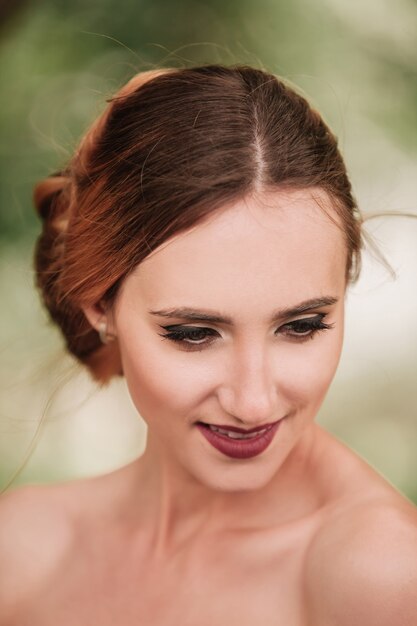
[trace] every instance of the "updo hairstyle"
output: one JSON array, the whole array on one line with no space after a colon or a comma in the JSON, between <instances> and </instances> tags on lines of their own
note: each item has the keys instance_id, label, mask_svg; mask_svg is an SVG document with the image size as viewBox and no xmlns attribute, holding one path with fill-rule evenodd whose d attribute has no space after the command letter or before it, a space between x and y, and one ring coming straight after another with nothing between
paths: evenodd
<instances>
[{"instance_id":1,"label":"updo hairstyle","mask_svg":"<svg viewBox=\"0 0 417 626\"><path fill-rule=\"evenodd\" d=\"M34 191L34 201L44 226L35 248L36 282L51 318L61 329L69 352L88 367L94 379L103 384L122 371L117 341L104 345L81 309L100 301L110 308L122 282L147 255L170 237L193 226L220 207L243 198L251 192L319 187L328 194L343 226L347 249L346 281L355 281L360 270L361 220L336 139L319 115L304 98L275 76L265 71L246 66L209 65L184 69L164 69L139 73L110 100L106 109L86 133L70 162L59 172L38 183Z\"/></svg>"}]
</instances>

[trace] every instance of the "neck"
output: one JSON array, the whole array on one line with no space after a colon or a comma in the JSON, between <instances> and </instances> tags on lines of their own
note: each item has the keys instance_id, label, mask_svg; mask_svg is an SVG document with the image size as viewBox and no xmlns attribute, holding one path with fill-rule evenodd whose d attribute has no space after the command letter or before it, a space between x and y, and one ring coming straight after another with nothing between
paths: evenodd
<instances>
[{"instance_id":1,"label":"neck","mask_svg":"<svg viewBox=\"0 0 417 626\"><path fill-rule=\"evenodd\" d=\"M320 429L314 424L304 432L270 481L259 489L240 491L222 491L213 489L203 484L164 454L149 440L144 454L132 464L132 475L134 495L131 499L135 506L142 528L148 528L151 535L150 544L155 555L175 551L180 545L215 532L262 530L274 526L283 526L312 513L319 508L322 497L317 480L318 470Z\"/></svg>"}]
</instances>

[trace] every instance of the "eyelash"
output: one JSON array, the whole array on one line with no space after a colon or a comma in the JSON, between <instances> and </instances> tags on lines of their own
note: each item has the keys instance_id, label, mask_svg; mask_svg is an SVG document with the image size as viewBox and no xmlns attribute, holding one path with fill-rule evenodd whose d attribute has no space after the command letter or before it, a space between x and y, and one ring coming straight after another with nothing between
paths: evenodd
<instances>
[{"instance_id":1,"label":"eyelash","mask_svg":"<svg viewBox=\"0 0 417 626\"><path fill-rule=\"evenodd\" d=\"M182 345L186 350L193 351L200 351L210 344L214 341L214 336L218 334L214 329L201 327L185 327L176 325L174 326L160 326L168 333L158 333L161 337ZM334 324L327 324L322 321L327 315L322 313L312 317L292 321L280 327L280 329L287 329L283 336L289 337L293 341L301 343L309 339L313 339L318 332L327 330L333 328ZM193 338L195 341L195 334L199 334L198 341L209 335L213 338L208 341L200 341L200 343L193 343ZM288 332L288 328L294 332Z\"/></svg>"}]
</instances>

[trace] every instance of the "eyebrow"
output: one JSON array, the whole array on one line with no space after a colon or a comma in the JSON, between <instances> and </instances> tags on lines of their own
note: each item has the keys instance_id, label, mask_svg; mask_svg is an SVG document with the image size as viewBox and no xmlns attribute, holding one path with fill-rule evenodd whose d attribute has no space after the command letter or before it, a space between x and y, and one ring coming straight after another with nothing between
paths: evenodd
<instances>
[{"instance_id":1,"label":"eyebrow","mask_svg":"<svg viewBox=\"0 0 417 626\"><path fill-rule=\"evenodd\" d=\"M156 310L149 310L148 313L156 316L172 318L177 318L189 321L205 321L233 326L233 320L229 317L213 311L203 311L188 307ZM320 307L333 305L338 302L338 298L331 296L322 297L309 299L298 304L290 307L274 311L270 319L270 323L276 322L286 318L294 316Z\"/></svg>"}]
</instances>

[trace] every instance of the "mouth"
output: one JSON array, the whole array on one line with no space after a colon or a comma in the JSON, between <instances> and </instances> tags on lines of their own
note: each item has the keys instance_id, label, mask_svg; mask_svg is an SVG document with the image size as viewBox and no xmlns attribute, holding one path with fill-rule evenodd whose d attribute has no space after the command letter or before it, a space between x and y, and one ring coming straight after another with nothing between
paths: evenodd
<instances>
[{"instance_id":1,"label":"mouth","mask_svg":"<svg viewBox=\"0 0 417 626\"><path fill-rule=\"evenodd\" d=\"M235 459L247 459L259 455L266 450L271 443L283 419L281 419L276 422L249 430L240 429L223 425L219 426L202 422L196 422L196 426L207 441L222 454Z\"/></svg>"},{"instance_id":2,"label":"mouth","mask_svg":"<svg viewBox=\"0 0 417 626\"><path fill-rule=\"evenodd\" d=\"M278 422L280 420L251 429L244 429L232 426L212 424L200 421L196 423L220 435L226 436L232 439L248 439L256 437L266 433L274 426L278 423Z\"/></svg>"}]
</instances>

